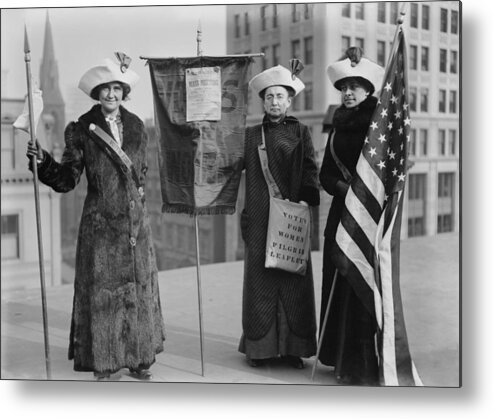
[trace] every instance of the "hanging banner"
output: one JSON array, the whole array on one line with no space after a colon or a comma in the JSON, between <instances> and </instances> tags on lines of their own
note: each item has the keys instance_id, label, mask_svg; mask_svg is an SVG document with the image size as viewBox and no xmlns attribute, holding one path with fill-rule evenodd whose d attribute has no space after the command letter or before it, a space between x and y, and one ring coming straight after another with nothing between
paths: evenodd
<instances>
[{"instance_id":1,"label":"hanging banner","mask_svg":"<svg viewBox=\"0 0 493 419\"><path fill-rule=\"evenodd\" d=\"M183 213L193 215L212 214L234 214L243 165L244 149L244 135L246 119L249 70L253 60L251 56L215 57L200 56L188 58L147 58L149 66L153 93L158 146L158 157L161 182L162 212Z\"/></svg>"}]
</instances>

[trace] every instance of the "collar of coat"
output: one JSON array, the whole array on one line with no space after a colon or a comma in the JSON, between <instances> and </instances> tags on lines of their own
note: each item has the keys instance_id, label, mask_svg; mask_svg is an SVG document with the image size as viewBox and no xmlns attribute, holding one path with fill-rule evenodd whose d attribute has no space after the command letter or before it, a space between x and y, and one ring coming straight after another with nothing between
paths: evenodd
<instances>
[{"instance_id":1,"label":"collar of coat","mask_svg":"<svg viewBox=\"0 0 493 419\"><path fill-rule=\"evenodd\" d=\"M287 115L284 116L280 121L276 122L272 122L269 118L267 114L264 114L263 120L262 123L264 125L271 126L275 126L280 124L284 122L289 123L299 123L298 119L293 116Z\"/></svg>"},{"instance_id":2,"label":"collar of coat","mask_svg":"<svg viewBox=\"0 0 493 419\"><path fill-rule=\"evenodd\" d=\"M343 129L347 130L358 129L367 129L371 118L376 107L378 99L374 96L370 96L366 99L355 108L347 108L343 105L341 106L335 111L333 119L333 124L336 129Z\"/></svg>"},{"instance_id":3,"label":"collar of coat","mask_svg":"<svg viewBox=\"0 0 493 419\"><path fill-rule=\"evenodd\" d=\"M139 134L143 132L143 122L134 114L125 109L123 106L120 106L119 111L123 128L122 149L128 147L130 142L134 139L140 138ZM112 136L111 131L106 121L100 104L96 104L86 113L79 117L79 122L83 125L87 132L89 132L88 127L92 122L102 128L108 135Z\"/></svg>"}]
</instances>

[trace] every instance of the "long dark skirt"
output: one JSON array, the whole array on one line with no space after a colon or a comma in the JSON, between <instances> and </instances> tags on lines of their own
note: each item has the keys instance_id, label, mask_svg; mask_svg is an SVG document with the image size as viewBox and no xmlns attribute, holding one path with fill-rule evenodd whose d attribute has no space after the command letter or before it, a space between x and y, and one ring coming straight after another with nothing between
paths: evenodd
<instances>
[{"instance_id":1,"label":"long dark skirt","mask_svg":"<svg viewBox=\"0 0 493 419\"><path fill-rule=\"evenodd\" d=\"M375 339L376 328L373 320L354 292L346 278L338 274L337 276L327 324L320 350L320 362L325 365L335 367L334 371L338 381L343 384L363 384L374 385L378 384L378 363L376 354ZM326 239L324 248L322 294L320 320L320 329L322 328L328 301L336 270L329 256L330 242Z\"/></svg>"}]
</instances>

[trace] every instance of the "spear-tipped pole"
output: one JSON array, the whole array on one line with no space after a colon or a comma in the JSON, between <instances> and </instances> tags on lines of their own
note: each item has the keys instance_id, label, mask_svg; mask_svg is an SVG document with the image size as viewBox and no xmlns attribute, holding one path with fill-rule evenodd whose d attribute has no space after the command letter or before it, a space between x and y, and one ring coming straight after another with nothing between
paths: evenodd
<instances>
[{"instance_id":1,"label":"spear-tipped pole","mask_svg":"<svg viewBox=\"0 0 493 419\"><path fill-rule=\"evenodd\" d=\"M37 167L37 156L33 155L31 158L34 182L35 208L37 229L38 247L40 275L43 325L46 369L47 379L51 379L51 369L49 345L48 330L48 323L46 301L44 262L43 246L40 211L39 187ZM32 83L30 61L31 61L29 44L26 25L25 27L24 42L24 56L26 67L26 71L28 95L29 118L30 128L30 144L36 144L34 115L33 110L33 100Z\"/></svg>"}]
</instances>

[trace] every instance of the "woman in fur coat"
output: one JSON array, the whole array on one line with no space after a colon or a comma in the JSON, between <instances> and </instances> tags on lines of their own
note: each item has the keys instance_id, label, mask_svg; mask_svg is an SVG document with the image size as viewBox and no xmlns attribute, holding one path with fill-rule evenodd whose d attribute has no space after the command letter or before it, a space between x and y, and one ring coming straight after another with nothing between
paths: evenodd
<instances>
[{"instance_id":1,"label":"woman in fur coat","mask_svg":"<svg viewBox=\"0 0 493 419\"><path fill-rule=\"evenodd\" d=\"M28 146L28 156L37 155L39 180L57 192L68 192L76 187L84 170L88 181L87 194L80 223L77 246L73 306L68 357L74 360L74 371L93 371L98 380L109 380L111 374L127 367L137 379L151 379L150 367L155 361L155 356L163 350L164 330L159 293L157 271L148 215L145 202L144 186L147 168L146 159L148 141L142 120L120 105L138 80L137 74L128 68L129 58L119 53L120 66L109 60L86 72L80 80L79 88L100 103L93 107L76 122L70 122L65 131L65 147L61 163L56 162L49 153L34 145Z\"/></svg>"},{"instance_id":2,"label":"woman in fur coat","mask_svg":"<svg viewBox=\"0 0 493 419\"><path fill-rule=\"evenodd\" d=\"M322 187L333 197L324 234L322 299L321 304L320 323L322 327L331 289L335 281L335 286L324 336L320 349L320 360L323 364L335 367L335 375L340 384L353 384L374 385L378 384L378 367L374 340L376 325L372 318L358 298L345 277L339 274L335 278L336 268L331 258L331 247L334 242L350 181L356 170L356 166L378 99L371 94L382 84L384 69L371 61L361 57L363 52L357 48L349 48L346 58L328 67L329 78L333 84L341 93L341 105L335 112L319 176Z\"/></svg>"}]
</instances>

